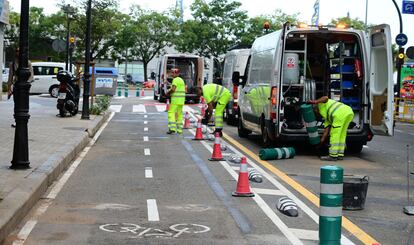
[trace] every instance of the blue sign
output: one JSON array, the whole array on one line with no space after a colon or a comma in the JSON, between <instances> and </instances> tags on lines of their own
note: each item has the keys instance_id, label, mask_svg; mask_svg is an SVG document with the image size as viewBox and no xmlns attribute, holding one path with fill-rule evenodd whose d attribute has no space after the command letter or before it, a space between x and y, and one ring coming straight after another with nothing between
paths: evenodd
<instances>
[{"instance_id":1,"label":"blue sign","mask_svg":"<svg viewBox=\"0 0 414 245\"><path fill-rule=\"evenodd\" d=\"M402 46L406 45L408 41L408 37L405 34L401 33L397 35L395 40L396 40L397 45Z\"/></svg>"},{"instance_id":2,"label":"blue sign","mask_svg":"<svg viewBox=\"0 0 414 245\"><path fill-rule=\"evenodd\" d=\"M402 13L405 14L414 14L414 1L403 0L402 9Z\"/></svg>"}]
</instances>

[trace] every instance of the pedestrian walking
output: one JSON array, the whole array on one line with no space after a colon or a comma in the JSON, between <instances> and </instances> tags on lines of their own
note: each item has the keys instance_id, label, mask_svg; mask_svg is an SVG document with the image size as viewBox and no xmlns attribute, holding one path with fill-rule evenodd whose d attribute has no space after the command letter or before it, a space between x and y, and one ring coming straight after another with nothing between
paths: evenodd
<instances>
[{"instance_id":1,"label":"pedestrian walking","mask_svg":"<svg viewBox=\"0 0 414 245\"><path fill-rule=\"evenodd\" d=\"M215 109L214 116L215 125L215 129L214 133L218 132L222 137L223 122L223 118L224 110L231 97L230 91L226 88L222 86L217 84L211 83L212 84L207 84L202 87L202 93L205 100L208 106L208 112L203 120L204 124L206 124L212 120L213 109Z\"/></svg>"},{"instance_id":2,"label":"pedestrian walking","mask_svg":"<svg viewBox=\"0 0 414 245\"><path fill-rule=\"evenodd\" d=\"M183 124L182 120L183 118L183 107L185 103L185 84L184 80L180 76L180 69L176 68L171 69L173 78L171 89L167 92L167 96L171 96L171 102L170 107L168 111L168 130L167 134L176 134L174 133L182 134Z\"/></svg>"},{"instance_id":3,"label":"pedestrian walking","mask_svg":"<svg viewBox=\"0 0 414 245\"><path fill-rule=\"evenodd\" d=\"M10 99L13 94L14 88L15 83L18 81L18 77L19 59L19 48L17 48L16 47L14 60L10 63L9 70L9 74L7 84L8 91L7 94L7 98ZM30 61L29 60L28 65L29 69L31 73L30 77L29 77L28 81L33 81L33 69ZM15 128L15 124L11 124L11 127Z\"/></svg>"},{"instance_id":4,"label":"pedestrian walking","mask_svg":"<svg viewBox=\"0 0 414 245\"><path fill-rule=\"evenodd\" d=\"M346 141L347 131L349 125L353 119L354 115L352 108L340 102L330 99L326 96L324 96L316 100L308 101L308 103L316 105L314 109L316 113L323 117L324 121L324 132L321 138L321 144L325 143L329 134L330 138L329 155L327 156L322 156L320 160L329 161L343 160L346 145Z\"/></svg>"}]
</instances>

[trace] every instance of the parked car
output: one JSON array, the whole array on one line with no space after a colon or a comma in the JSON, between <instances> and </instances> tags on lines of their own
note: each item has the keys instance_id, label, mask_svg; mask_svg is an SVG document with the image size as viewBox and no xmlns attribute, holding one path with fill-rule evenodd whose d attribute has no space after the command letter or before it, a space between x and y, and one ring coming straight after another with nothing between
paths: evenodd
<instances>
[{"instance_id":1,"label":"parked car","mask_svg":"<svg viewBox=\"0 0 414 245\"><path fill-rule=\"evenodd\" d=\"M42 94L43 93L49 93L53 97L57 98L58 94L59 87L59 83L57 80L57 76L58 72L65 69L65 63L47 62L33 62L32 64L34 75L34 80L32 84L31 83L30 93Z\"/></svg>"},{"instance_id":2,"label":"parked car","mask_svg":"<svg viewBox=\"0 0 414 245\"><path fill-rule=\"evenodd\" d=\"M143 82L143 88L153 88L155 86L155 82L154 80L151 80Z\"/></svg>"}]
</instances>

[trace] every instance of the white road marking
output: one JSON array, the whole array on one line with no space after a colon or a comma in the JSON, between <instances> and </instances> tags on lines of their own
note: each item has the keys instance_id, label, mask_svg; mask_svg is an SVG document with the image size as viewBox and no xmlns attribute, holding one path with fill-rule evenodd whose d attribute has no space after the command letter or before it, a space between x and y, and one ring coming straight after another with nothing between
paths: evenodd
<instances>
[{"instance_id":1,"label":"white road marking","mask_svg":"<svg viewBox=\"0 0 414 245\"><path fill-rule=\"evenodd\" d=\"M394 131L401 133L405 132L403 131L398 129L394 129Z\"/></svg>"},{"instance_id":2,"label":"white road marking","mask_svg":"<svg viewBox=\"0 0 414 245\"><path fill-rule=\"evenodd\" d=\"M140 100L153 100L153 97L151 96L145 96L140 98L142 99Z\"/></svg>"},{"instance_id":3,"label":"white road marking","mask_svg":"<svg viewBox=\"0 0 414 245\"><path fill-rule=\"evenodd\" d=\"M120 113L119 112L121 111L122 107L122 105L112 105L109 107L109 111L114 112Z\"/></svg>"},{"instance_id":4,"label":"white road marking","mask_svg":"<svg viewBox=\"0 0 414 245\"><path fill-rule=\"evenodd\" d=\"M159 221L159 215L156 200L154 199L148 199L147 202L148 220L149 221Z\"/></svg>"},{"instance_id":5,"label":"white road marking","mask_svg":"<svg viewBox=\"0 0 414 245\"><path fill-rule=\"evenodd\" d=\"M144 118L148 118L148 115L144 115Z\"/></svg>"},{"instance_id":6,"label":"white road marking","mask_svg":"<svg viewBox=\"0 0 414 245\"><path fill-rule=\"evenodd\" d=\"M164 112L166 109L166 105L157 105L155 106L158 112Z\"/></svg>"},{"instance_id":7,"label":"white road marking","mask_svg":"<svg viewBox=\"0 0 414 245\"><path fill-rule=\"evenodd\" d=\"M363 148L369 148L369 146L365 145L363 145Z\"/></svg>"},{"instance_id":8,"label":"white road marking","mask_svg":"<svg viewBox=\"0 0 414 245\"><path fill-rule=\"evenodd\" d=\"M148 127L145 127L144 130L146 133L148 131Z\"/></svg>"},{"instance_id":9,"label":"white road marking","mask_svg":"<svg viewBox=\"0 0 414 245\"><path fill-rule=\"evenodd\" d=\"M298 229L290 228L290 229L295 235L301 239L306 240L311 240L318 241L319 239L319 235L318 231L310 230Z\"/></svg>"},{"instance_id":10,"label":"white road marking","mask_svg":"<svg viewBox=\"0 0 414 245\"><path fill-rule=\"evenodd\" d=\"M149 137L147 136L143 136L143 140L144 142L148 142L149 141Z\"/></svg>"},{"instance_id":11,"label":"white road marking","mask_svg":"<svg viewBox=\"0 0 414 245\"><path fill-rule=\"evenodd\" d=\"M144 121L144 124L148 124L148 121Z\"/></svg>"},{"instance_id":12,"label":"white road marking","mask_svg":"<svg viewBox=\"0 0 414 245\"><path fill-rule=\"evenodd\" d=\"M136 113L146 113L146 109L145 105L141 104L139 105L133 105L133 112Z\"/></svg>"},{"instance_id":13,"label":"white road marking","mask_svg":"<svg viewBox=\"0 0 414 245\"><path fill-rule=\"evenodd\" d=\"M151 167L146 167L145 170L145 178L153 178L153 172Z\"/></svg>"},{"instance_id":14,"label":"white road marking","mask_svg":"<svg viewBox=\"0 0 414 245\"><path fill-rule=\"evenodd\" d=\"M285 193L279 190L273 189L268 189L256 188L252 188L252 190L256 193L266 195L270 195L283 196L287 195Z\"/></svg>"},{"instance_id":15,"label":"white road marking","mask_svg":"<svg viewBox=\"0 0 414 245\"><path fill-rule=\"evenodd\" d=\"M144 153L146 156L151 155L150 150L149 148L145 148L144 151Z\"/></svg>"},{"instance_id":16,"label":"white road marking","mask_svg":"<svg viewBox=\"0 0 414 245\"><path fill-rule=\"evenodd\" d=\"M22 229L18 233L16 241L13 242L13 245L23 245L32 231L36 225L40 216L46 212L48 208L66 183L75 170L77 168L96 141L104 129L105 129L109 122L114 116L116 112L112 112L108 119L97 132L93 138L78 156L76 159L66 171L63 175L53 186L51 190L47 195L43 202L36 211L33 216L30 220L26 222Z\"/></svg>"}]
</instances>

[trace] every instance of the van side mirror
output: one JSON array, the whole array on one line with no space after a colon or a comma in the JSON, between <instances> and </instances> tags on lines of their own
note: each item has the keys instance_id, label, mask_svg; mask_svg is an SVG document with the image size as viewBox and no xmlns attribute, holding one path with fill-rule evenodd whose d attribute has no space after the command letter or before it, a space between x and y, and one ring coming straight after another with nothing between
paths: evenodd
<instances>
[{"instance_id":1,"label":"van side mirror","mask_svg":"<svg viewBox=\"0 0 414 245\"><path fill-rule=\"evenodd\" d=\"M239 86L240 84L240 72L236 71L237 72L233 72L232 77L232 81L234 85Z\"/></svg>"}]
</instances>

